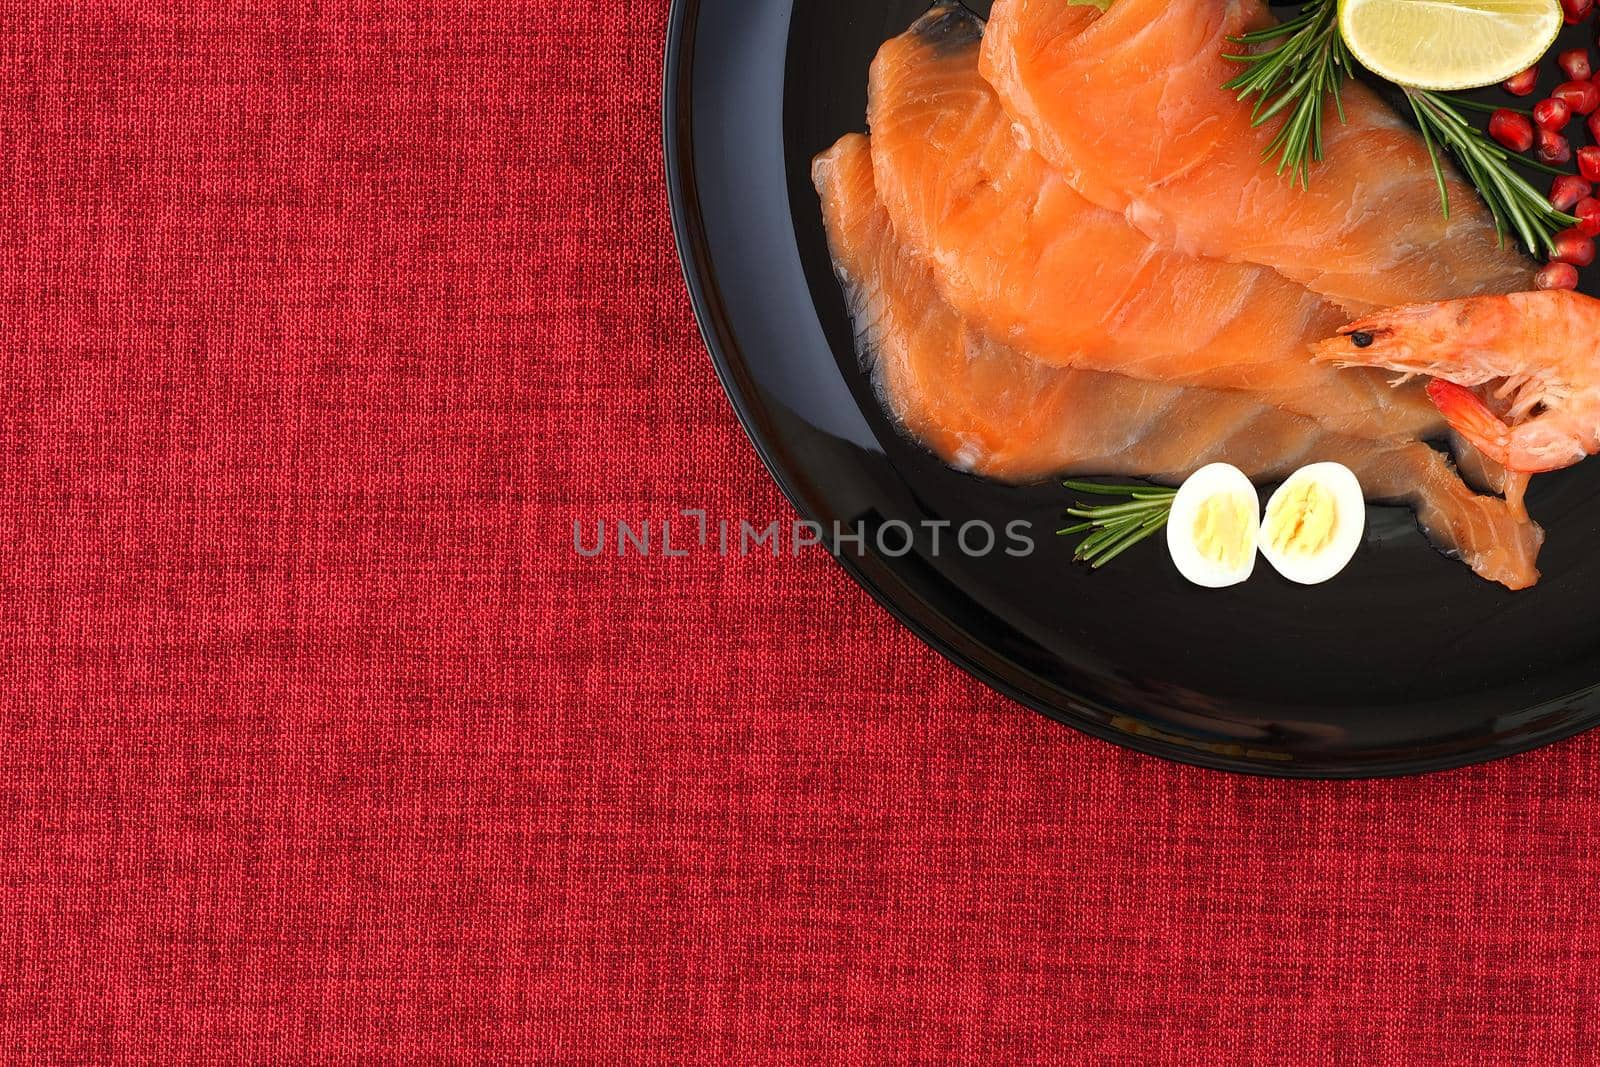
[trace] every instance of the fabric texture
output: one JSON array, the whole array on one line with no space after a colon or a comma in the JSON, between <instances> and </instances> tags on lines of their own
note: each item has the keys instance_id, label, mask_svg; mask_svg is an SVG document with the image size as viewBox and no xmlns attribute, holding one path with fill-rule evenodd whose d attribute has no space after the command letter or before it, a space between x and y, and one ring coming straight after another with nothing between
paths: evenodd
<instances>
[{"instance_id":1,"label":"fabric texture","mask_svg":"<svg viewBox=\"0 0 1600 1067\"><path fill-rule=\"evenodd\" d=\"M1355 784L1277 783L1180 768L1084 738L992 694L909 637L827 558L583 558L572 550L572 520L666 516L685 506L761 522L792 517L736 424L694 328L671 244L658 147L658 82L666 3L0 3L0 310L5 378L0 431L0 1059L17 1063L569 1063L1572 1064L1598 1057L1600 739L1586 738L1503 763L1421 779Z\"/></svg>"}]
</instances>

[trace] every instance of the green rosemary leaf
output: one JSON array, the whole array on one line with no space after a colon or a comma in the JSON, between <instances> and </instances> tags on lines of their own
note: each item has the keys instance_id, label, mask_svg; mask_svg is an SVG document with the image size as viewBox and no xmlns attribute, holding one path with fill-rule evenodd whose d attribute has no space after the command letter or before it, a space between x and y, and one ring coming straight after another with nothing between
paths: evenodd
<instances>
[{"instance_id":1,"label":"green rosemary leaf","mask_svg":"<svg viewBox=\"0 0 1600 1067\"><path fill-rule=\"evenodd\" d=\"M1540 161L1523 157L1517 157L1517 162L1531 169L1554 176L1569 175L1573 172L1548 165Z\"/></svg>"},{"instance_id":2,"label":"green rosemary leaf","mask_svg":"<svg viewBox=\"0 0 1600 1067\"><path fill-rule=\"evenodd\" d=\"M1447 221L1450 217L1450 207L1447 183L1441 159L1430 128L1420 112L1420 108L1415 99L1408 96L1408 100L1418 121L1433 169L1440 198L1443 215Z\"/></svg>"},{"instance_id":3,"label":"green rosemary leaf","mask_svg":"<svg viewBox=\"0 0 1600 1067\"><path fill-rule=\"evenodd\" d=\"M1465 97L1453 96L1448 98L1451 104L1457 107L1484 113L1491 113L1502 110L1509 111L1527 117L1532 117L1532 111L1525 109L1503 105L1489 104Z\"/></svg>"},{"instance_id":4,"label":"green rosemary leaf","mask_svg":"<svg viewBox=\"0 0 1600 1067\"><path fill-rule=\"evenodd\" d=\"M1108 528L1097 532L1086 538L1078 547L1075 554L1075 558L1082 559L1091 558L1104 547L1119 538L1125 531L1114 528Z\"/></svg>"},{"instance_id":5,"label":"green rosemary leaf","mask_svg":"<svg viewBox=\"0 0 1600 1067\"><path fill-rule=\"evenodd\" d=\"M1314 14L1303 13L1294 19L1261 29L1243 34L1231 36L1227 39L1234 43L1250 45L1278 39L1292 35L1314 21Z\"/></svg>"},{"instance_id":6,"label":"green rosemary leaf","mask_svg":"<svg viewBox=\"0 0 1600 1067\"><path fill-rule=\"evenodd\" d=\"M1066 513L1071 516L1081 518L1110 519L1147 512L1157 505L1142 501L1135 501L1126 504L1091 507L1078 506L1067 509Z\"/></svg>"},{"instance_id":7,"label":"green rosemary leaf","mask_svg":"<svg viewBox=\"0 0 1600 1067\"><path fill-rule=\"evenodd\" d=\"M1169 498L1176 495L1177 490L1169 488L1130 484L1108 484L1069 480L1064 480L1061 484L1065 487L1079 493L1106 496L1146 496L1150 498Z\"/></svg>"}]
</instances>

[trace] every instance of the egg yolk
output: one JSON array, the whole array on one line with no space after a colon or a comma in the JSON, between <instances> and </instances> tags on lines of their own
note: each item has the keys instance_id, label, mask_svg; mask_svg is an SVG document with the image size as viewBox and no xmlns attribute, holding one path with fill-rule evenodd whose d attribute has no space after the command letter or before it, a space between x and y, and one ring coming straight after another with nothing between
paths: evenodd
<instances>
[{"instance_id":1,"label":"egg yolk","mask_svg":"<svg viewBox=\"0 0 1600 1067\"><path fill-rule=\"evenodd\" d=\"M1232 570L1240 567L1253 547L1248 542L1253 509L1246 500L1236 494L1218 493L1205 499L1197 509L1192 532L1194 546L1204 559Z\"/></svg>"},{"instance_id":2,"label":"egg yolk","mask_svg":"<svg viewBox=\"0 0 1600 1067\"><path fill-rule=\"evenodd\" d=\"M1333 493L1315 482L1307 481L1279 494L1267 513L1265 535L1269 544L1283 554L1313 555L1326 547L1333 538L1337 523L1337 505Z\"/></svg>"}]
</instances>

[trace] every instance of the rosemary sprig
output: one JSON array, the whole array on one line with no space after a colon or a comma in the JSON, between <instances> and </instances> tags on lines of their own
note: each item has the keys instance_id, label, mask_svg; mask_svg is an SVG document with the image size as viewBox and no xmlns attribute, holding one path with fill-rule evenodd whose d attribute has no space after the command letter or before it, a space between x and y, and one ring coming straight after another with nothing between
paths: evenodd
<instances>
[{"instance_id":1,"label":"rosemary sprig","mask_svg":"<svg viewBox=\"0 0 1600 1067\"><path fill-rule=\"evenodd\" d=\"M1528 109L1499 104L1485 103L1466 97L1449 97L1450 102L1460 108L1487 114L1491 114L1504 110L1530 118L1534 113Z\"/></svg>"},{"instance_id":2,"label":"rosemary sprig","mask_svg":"<svg viewBox=\"0 0 1600 1067\"><path fill-rule=\"evenodd\" d=\"M1109 497L1129 497L1126 503L1091 506L1080 502L1065 510L1066 516L1083 520L1057 531L1058 536L1089 532L1074 551L1074 560L1087 562L1097 570L1134 545L1161 530L1167 524L1176 490L1136 485L1105 485L1086 482L1064 481L1065 487L1079 493Z\"/></svg>"},{"instance_id":3,"label":"rosemary sprig","mask_svg":"<svg viewBox=\"0 0 1600 1067\"><path fill-rule=\"evenodd\" d=\"M1567 173L1514 155L1468 122L1459 109L1461 102L1427 90L1408 88L1403 89L1420 128L1433 165L1444 217L1450 218L1450 202L1443 165L1439 155L1440 146L1449 149L1490 210L1501 242L1508 232L1514 233L1527 251L1535 255L1555 251L1553 237L1557 232L1577 224L1578 219L1555 208L1545 196L1512 168L1511 161L1553 174Z\"/></svg>"},{"instance_id":4,"label":"rosemary sprig","mask_svg":"<svg viewBox=\"0 0 1600 1067\"><path fill-rule=\"evenodd\" d=\"M1223 58L1245 65L1245 70L1222 86L1244 100L1257 95L1251 123L1258 127L1287 110L1283 125L1263 151L1264 162L1278 156L1277 174L1291 173L1291 181L1308 186L1311 164L1323 158L1323 127L1326 101L1331 97L1341 123L1345 121L1341 95L1342 85L1353 69L1353 60L1338 30L1335 0L1311 0L1295 19L1228 39L1246 47L1277 41L1275 46L1259 52L1224 54Z\"/></svg>"}]
</instances>

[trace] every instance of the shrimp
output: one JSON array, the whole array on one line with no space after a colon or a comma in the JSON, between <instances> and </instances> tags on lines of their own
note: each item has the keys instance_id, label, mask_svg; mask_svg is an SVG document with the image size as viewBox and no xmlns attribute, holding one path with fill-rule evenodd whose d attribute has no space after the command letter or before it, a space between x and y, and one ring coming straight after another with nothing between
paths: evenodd
<instances>
[{"instance_id":1,"label":"shrimp","mask_svg":"<svg viewBox=\"0 0 1600 1067\"><path fill-rule=\"evenodd\" d=\"M1433 377L1426 391L1447 422L1462 438L1515 476L1565 468L1600 450L1600 300L1570 291L1555 290L1475 297L1382 310L1342 327L1338 336L1315 344L1313 358L1341 366L1377 367L1400 373L1396 385L1421 374Z\"/></svg>"}]
</instances>

